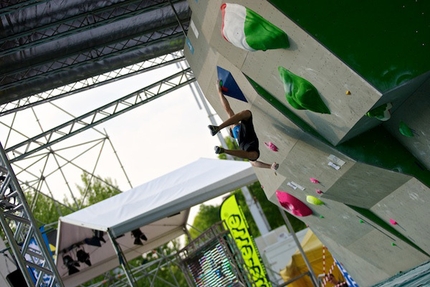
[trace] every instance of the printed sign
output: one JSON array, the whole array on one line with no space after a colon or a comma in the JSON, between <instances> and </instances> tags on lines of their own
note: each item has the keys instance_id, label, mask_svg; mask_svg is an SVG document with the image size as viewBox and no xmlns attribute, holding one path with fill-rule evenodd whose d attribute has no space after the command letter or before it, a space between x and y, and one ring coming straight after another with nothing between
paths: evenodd
<instances>
[{"instance_id":1,"label":"printed sign","mask_svg":"<svg viewBox=\"0 0 430 287\"><path fill-rule=\"evenodd\" d=\"M248 230L248 225L242 211L238 205L234 195L226 199L222 204L220 210L220 214L221 218L225 223L235 241L238 248L241 252L246 266L250 274L249 279L258 287L270 287L272 286L268 278L264 264L261 260L259 252L253 239Z\"/></svg>"}]
</instances>

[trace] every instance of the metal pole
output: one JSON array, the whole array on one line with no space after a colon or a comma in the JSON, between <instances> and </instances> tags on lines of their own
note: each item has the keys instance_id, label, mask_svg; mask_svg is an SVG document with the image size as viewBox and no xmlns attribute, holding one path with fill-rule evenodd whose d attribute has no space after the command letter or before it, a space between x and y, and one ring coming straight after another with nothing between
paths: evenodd
<instances>
[{"instance_id":1,"label":"metal pole","mask_svg":"<svg viewBox=\"0 0 430 287\"><path fill-rule=\"evenodd\" d=\"M312 282L315 287L318 287L317 279L313 270L299 241L285 212L282 208L278 206L278 207L285 222L288 228L288 229L294 240L309 270L310 276Z\"/></svg>"},{"instance_id":2,"label":"metal pole","mask_svg":"<svg viewBox=\"0 0 430 287\"><path fill-rule=\"evenodd\" d=\"M111 241L115 251L118 257L120 265L121 265L124 271L130 285L131 286L135 287L136 285L135 281L128 267L126 259L119 246L114 237L111 233L111 230L108 230L107 233Z\"/></svg>"}]
</instances>

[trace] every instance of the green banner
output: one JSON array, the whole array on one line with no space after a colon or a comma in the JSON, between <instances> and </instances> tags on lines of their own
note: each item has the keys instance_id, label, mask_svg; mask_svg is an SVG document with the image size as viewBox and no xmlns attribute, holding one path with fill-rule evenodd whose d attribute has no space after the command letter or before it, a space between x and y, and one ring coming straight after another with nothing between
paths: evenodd
<instances>
[{"instance_id":1,"label":"green banner","mask_svg":"<svg viewBox=\"0 0 430 287\"><path fill-rule=\"evenodd\" d=\"M220 216L226 225L235 241L238 248L241 252L246 266L249 271L249 280L259 287L271 287L272 285L268 279L265 267L260 257L258 250L254 241L248 230L248 224L238 204L234 195L232 195L223 202L220 208Z\"/></svg>"}]
</instances>

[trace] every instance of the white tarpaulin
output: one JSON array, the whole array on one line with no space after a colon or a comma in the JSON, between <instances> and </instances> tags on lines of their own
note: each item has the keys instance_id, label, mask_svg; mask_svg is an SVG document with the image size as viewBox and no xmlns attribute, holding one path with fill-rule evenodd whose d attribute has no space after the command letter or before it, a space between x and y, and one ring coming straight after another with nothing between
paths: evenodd
<instances>
[{"instance_id":1,"label":"white tarpaulin","mask_svg":"<svg viewBox=\"0 0 430 287\"><path fill-rule=\"evenodd\" d=\"M118 259L108 236L105 232L103 238L107 243L101 242L101 247L86 244L84 240L94 237L93 230L108 231L115 237L124 255L129 260L155 248L183 234L191 207L256 181L257 178L250 164L246 162L211 159L200 159L190 164L135 188L115 196L59 219L59 223L57 239L56 264L66 286L75 286L85 282L119 265ZM91 267L84 263L79 263L78 272L70 276L68 269L63 262L63 256L67 254L76 260L76 253L80 248L90 255ZM130 231L140 228L148 240L143 242L144 246L136 245Z\"/></svg>"}]
</instances>

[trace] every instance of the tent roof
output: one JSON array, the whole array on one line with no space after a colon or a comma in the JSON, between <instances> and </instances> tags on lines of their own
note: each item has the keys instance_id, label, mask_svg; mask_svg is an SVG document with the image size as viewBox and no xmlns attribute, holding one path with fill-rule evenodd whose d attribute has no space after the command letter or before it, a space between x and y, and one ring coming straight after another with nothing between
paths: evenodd
<instances>
[{"instance_id":1,"label":"tent roof","mask_svg":"<svg viewBox=\"0 0 430 287\"><path fill-rule=\"evenodd\" d=\"M108 236L104 235L105 242L100 248L82 243L84 239L93 237L92 229L103 231L108 231L115 237L119 237L117 241L127 259L132 259L169 241L183 234L191 207L256 181L257 178L250 164L245 162L211 159L200 159L192 163L137 187L59 219L59 225L57 239L57 266L66 286L75 286L118 266L118 259ZM62 259L64 249L72 249L69 253L75 259L77 248L70 248L75 245L80 245L89 253L92 266L90 267L80 262L79 272L69 276ZM141 227L141 229L148 239L143 246L133 244L134 239L130 236L130 231Z\"/></svg>"}]
</instances>

